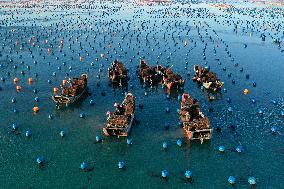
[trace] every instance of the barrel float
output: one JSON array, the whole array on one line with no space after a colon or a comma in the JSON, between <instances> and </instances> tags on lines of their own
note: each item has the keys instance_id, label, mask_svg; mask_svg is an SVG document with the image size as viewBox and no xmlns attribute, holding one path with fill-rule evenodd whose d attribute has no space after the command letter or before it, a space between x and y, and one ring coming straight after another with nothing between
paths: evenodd
<instances>
[{"instance_id":1,"label":"barrel float","mask_svg":"<svg viewBox=\"0 0 284 189\"><path fill-rule=\"evenodd\" d=\"M33 106L33 111L34 113L38 113L39 111L39 107L35 106L34 108Z\"/></svg>"},{"instance_id":2,"label":"barrel float","mask_svg":"<svg viewBox=\"0 0 284 189\"><path fill-rule=\"evenodd\" d=\"M32 78L28 78L28 83L31 85L33 83L33 79Z\"/></svg>"},{"instance_id":3,"label":"barrel float","mask_svg":"<svg viewBox=\"0 0 284 189\"><path fill-rule=\"evenodd\" d=\"M17 84L19 80L18 78L14 78L13 82L15 83L13 84Z\"/></svg>"},{"instance_id":4,"label":"barrel float","mask_svg":"<svg viewBox=\"0 0 284 189\"><path fill-rule=\"evenodd\" d=\"M54 94L58 94L59 90L58 88L54 88L53 90Z\"/></svg>"},{"instance_id":5,"label":"barrel float","mask_svg":"<svg viewBox=\"0 0 284 189\"><path fill-rule=\"evenodd\" d=\"M22 88L20 88L22 87L18 85L17 87L16 85L16 89L19 93L20 92Z\"/></svg>"}]
</instances>

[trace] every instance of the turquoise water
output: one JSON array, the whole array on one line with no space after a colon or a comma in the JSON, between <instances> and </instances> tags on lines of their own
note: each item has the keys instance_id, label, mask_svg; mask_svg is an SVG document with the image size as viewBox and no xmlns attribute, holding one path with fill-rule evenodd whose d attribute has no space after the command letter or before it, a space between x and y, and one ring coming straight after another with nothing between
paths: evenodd
<instances>
[{"instance_id":1,"label":"turquoise water","mask_svg":"<svg viewBox=\"0 0 284 189\"><path fill-rule=\"evenodd\" d=\"M284 109L283 95L284 67L284 55L269 35L278 37L282 37L283 25L276 32L272 26L265 31L259 24L247 27L245 20L252 20L250 16L235 14L235 18L228 18L228 14L203 4L194 6L205 7L211 12L225 16L210 17L208 13L200 12L203 17L196 13L175 18L170 14L163 18L161 12L166 7L158 6L147 7L122 4L118 11L112 11L113 5L90 11L90 15L86 10L44 11L40 16L24 10L20 11L17 18L9 20L8 9L2 9L0 42L1 46L0 69L0 77L4 77L6 81L0 83L1 90L0 111L0 161L1 165L0 188L230 188L226 179L231 175L237 178L235 188L249 188L248 177L253 175L257 180L256 188L284 188L283 160L284 156L283 135L283 117L280 112ZM185 90L200 101L202 110L210 119L212 127L222 126L222 133L214 132L212 140L201 145L197 142L188 142L178 124L178 117L176 111L180 104L176 94L167 99L165 91L159 86L152 88L145 88L139 81L135 72L140 59L143 55L149 64L173 65L173 69L186 79ZM136 96L137 104L144 104L143 110L137 107L136 116L140 123L133 126L130 137L133 141L133 146L128 146L124 138L104 138L102 143L95 143L95 136L100 135L106 121L105 112L114 110L113 104L123 100L125 90L114 89L108 85L107 68L115 58L123 61L129 70L130 80L128 90ZM87 72L89 76L88 86L90 95L76 105L58 110L51 99L53 88L59 87L67 72L71 78ZM223 92L215 102L209 102L207 94L191 81L193 64L209 65L224 83L228 92ZM261 23L264 21L271 24L284 23L280 13L278 19L268 19L265 15L257 20ZM89 172L82 172L79 168L82 161L88 162L95 168ZM184 170L191 170L193 174L193 183L184 180ZM163 169L169 170L169 180L165 181L158 177ZM37 156L44 156L46 161L41 169L35 161ZM14 77L18 78L23 91L17 92L13 83ZM117 163L122 160L126 162L126 170L118 170ZM10 130L13 123L18 124L20 135L16 134ZM239 21L237 33L233 31L232 21ZM224 145L227 149L224 154L218 152L219 145ZM234 149L239 145L243 146L244 152L239 154ZM167 141L169 146L166 151L161 150L163 141ZM266 31L267 37L265 42L261 41L260 34ZM279 132L274 135L270 130L272 126L277 126ZM36 36L34 48L28 41L32 36ZM59 52L60 38L64 38L64 48ZM33 114L32 109L35 105L40 108L39 114ZM32 138L25 137L25 130L32 130ZM184 143L182 147L176 145L176 139L183 139ZM63 129L67 135L62 139L58 133ZM27 81L30 76L34 79L33 85L29 85ZM242 95L245 88L249 89L249 96ZM170 125L169 131L164 129L165 123ZM47 50L51 45L53 54L49 54ZM79 118L80 113L85 113L85 118ZM94 106L90 106L89 100L94 100ZM80 62L78 53L85 58ZM257 114L260 109L264 111L263 115ZM172 110L168 113L164 110L168 107ZM257 87L252 86L253 80L257 83ZM48 44L42 43L46 39L50 40ZM213 107L214 111L209 113L209 107ZM39 102L34 101L34 97L39 97ZM250 99L256 99L256 104L252 103ZM17 39L21 45L14 45ZM250 78L246 79L245 74L250 74ZM16 98L16 103L11 102L12 98ZM181 13L176 8L172 12ZM198 22L200 37L196 27ZM231 103L227 103L227 98L231 98ZM202 51L206 45L205 56ZM101 58L100 53L104 53L105 57ZM228 112L229 106L234 111ZM37 95L32 91L38 89ZM252 31L250 27L259 29ZM148 40L144 39L148 32ZM15 108L19 113L13 113ZM54 119L48 119L50 114ZM101 96L102 91L107 95ZM231 125L237 126L232 130ZM103 14L103 10L110 14ZM232 85L232 78L236 83ZM278 102L273 105L272 100ZM226 66L226 71L221 70Z\"/></svg>"}]
</instances>

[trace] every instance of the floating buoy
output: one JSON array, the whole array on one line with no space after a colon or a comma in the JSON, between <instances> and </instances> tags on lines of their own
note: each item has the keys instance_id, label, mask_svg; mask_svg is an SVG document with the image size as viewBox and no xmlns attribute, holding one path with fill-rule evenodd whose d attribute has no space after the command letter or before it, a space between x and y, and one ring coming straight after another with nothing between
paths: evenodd
<instances>
[{"instance_id":1,"label":"floating buoy","mask_svg":"<svg viewBox=\"0 0 284 189\"><path fill-rule=\"evenodd\" d=\"M96 142L98 143L102 141L102 138L101 137L97 135L95 138Z\"/></svg>"},{"instance_id":2,"label":"floating buoy","mask_svg":"<svg viewBox=\"0 0 284 189\"><path fill-rule=\"evenodd\" d=\"M166 107L166 113L169 113L170 112L170 108L168 107Z\"/></svg>"},{"instance_id":3,"label":"floating buoy","mask_svg":"<svg viewBox=\"0 0 284 189\"><path fill-rule=\"evenodd\" d=\"M31 137L32 133L29 129L28 131L25 132L25 136L27 137Z\"/></svg>"},{"instance_id":4,"label":"floating buoy","mask_svg":"<svg viewBox=\"0 0 284 189\"><path fill-rule=\"evenodd\" d=\"M251 100L254 105L256 102L256 101L257 100L253 99Z\"/></svg>"},{"instance_id":5,"label":"floating buoy","mask_svg":"<svg viewBox=\"0 0 284 189\"><path fill-rule=\"evenodd\" d=\"M34 113L38 113L39 111L39 107L35 106L37 107L33 107L33 111Z\"/></svg>"},{"instance_id":6,"label":"floating buoy","mask_svg":"<svg viewBox=\"0 0 284 189\"><path fill-rule=\"evenodd\" d=\"M89 166L86 162L82 162L80 165L80 169L85 171L86 170L87 170Z\"/></svg>"},{"instance_id":7,"label":"floating buoy","mask_svg":"<svg viewBox=\"0 0 284 189\"><path fill-rule=\"evenodd\" d=\"M80 61L83 61L84 59L84 57L82 56L80 56Z\"/></svg>"},{"instance_id":8,"label":"floating buoy","mask_svg":"<svg viewBox=\"0 0 284 189\"><path fill-rule=\"evenodd\" d=\"M31 85L33 83L33 79L32 78L28 78L28 83Z\"/></svg>"},{"instance_id":9,"label":"floating buoy","mask_svg":"<svg viewBox=\"0 0 284 189\"><path fill-rule=\"evenodd\" d=\"M39 102L39 97L35 97L34 100L37 102Z\"/></svg>"},{"instance_id":10,"label":"floating buoy","mask_svg":"<svg viewBox=\"0 0 284 189\"><path fill-rule=\"evenodd\" d=\"M190 170L186 170L184 174L186 179L191 179L192 177L192 172Z\"/></svg>"},{"instance_id":11,"label":"floating buoy","mask_svg":"<svg viewBox=\"0 0 284 189\"><path fill-rule=\"evenodd\" d=\"M14 123L12 125L12 129L13 131L17 131L19 127L19 126Z\"/></svg>"},{"instance_id":12,"label":"floating buoy","mask_svg":"<svg viewBox=\"0 0 284 189\"><path fill-rule=\"evenodd\" d=\"M127 137L126 143L129 145L132 145L133 144L132 139L128 139Z\"/></svg>"},{"instance_id":13,"label":"floating buoy","mask_svg":"<svg viewBox=\"0 0 284 189\"><path fill-rule=\"evenodd\" d=\"M22 88L20 88L22 87L18 85L17 87L16 85L16 89L19 93L20 92Z\"/></svg>"},{"instance_id":14,"label":"floating buoy","mask_svg":"<svg viewBox=\"0 0 284 189\"><path fill-rule=\"evenodd\" d=\"M94 105L94 101L92 100L91 99L89 103L92 107Z\"/></svg>"},{"instance_id":15,"label":"floating buoy","mask_svg":"<svg viewBox=\"0 0 284 189\"><path fill-rule=\"evenodd\" d=\"M102 53L101 55L100 53L100 57L103 58L106 56Z\"/></svg>"},{"instance_id":16,"label":"floating buoy","mask_svg":"<svg viewBox=\"0 0 284 189\"><path fill-rule=\"evenodd\" d=\"M60 134L61 137L64 137L65 135L65 133L62 129L59 134Z\"/></svg>"},{"instance_id":17,"label":"floating buoy","mask_svg":"<svg viewBox=\"0 0 284 189\"><path fill-rule=\"evenodd\" d=\"M248 179L248 183L251 185L255 185L256 184L256 180L255 177L249 177Z\"/></svg>"},{"instance_id":18,"label":"floating buoy","mask_svg":"<svg viewBox=\"0 0 284 189\"><path fill-rule=\"evenodd\" d=\"M48 116L48 120L49 118L50 120L54 118L53 117L52 114L49 114Z\"/></svg>"},{"instance_id":19,"label":"floating buoy","mask_svg":"<svg viewBox=\"0 0 284 189\"><path fill-rule=\"evenodd\" d=\"M62 80L62 85L66 85L67 81L68 80Z\"/></svg>"},{"instance_id":20,"label":"floating buoy","mask_svg":"<svg viewBox=\"0 0 284 189\"><path fill-rule=\"evenodd\" d=\"M43 156L39 156L38 158L37 156L36 162L40 165L41 165L45 162L45 158Z\"/></svg>"},{"instance_id":21,"label":"floating buoy","mask_svg":"<svg viewBox=\"0 0 284 189\"><path fill-rule=\"evenodd\" d=\"M228 181L229 184L234 185L236 182L236 178L233 176L229 176Z\"/></svg>"},{"instance_id":22,"label":"floating buoy","mask_svg":"<svg viewBox=\"0 0 284 189\"><path fill-rule=\"evenodd\" d=\"M16 103L16 99L14 98L12 98L11 101L12 103Z\"/></svg>"},{"instance_id":23,"label":"floating buoy","mask_svg":"<svg viewBox=\"0 0 284 189\"><path fill-rule=\"evenodd\" d=\"M181 147L183 143L181 139L178 139L176 143L177 143L177 145Z\"/></svg>"},{"instance_id":24,"label":"floating buoy","mask_svg":"<svg viewBox=\"0 0 284 189\"><path fill-rule=\"evenodd\" d=\"M59 90L58 88L53 88L53 90L54 94L58 94Z\"/></svg>"},{"instance_id":25,"label":"floating buoy","mask_svg":"<svg viewBox=\"0 0 284 189\"><path fill-rule=\"evenodd\" d=\"M79 117L81 118L85 118L86 115L84 113L80 113Z\"/></svg>"},{"instance_id":26,"label":"floating buoy","mask_svg":"<svg viewBox=\"0 0 284 189\"><path fill-rule=\"evenodd\" d=\"M243 147L239 145L239 146L236 147L236 152L241 153L243 152Z\"/></svg>"},{"instance_id":27,"label":"floating buoy","mask_svg":"<svg viewBox=\"0 0 284 189\"><path fill-rule=\"evenodd\" d=\"M276 134L278 129L276 126L272 126L271 128L271 132L274 134Z\"/></svg>"},{"instance_id":28,"label":"floating buoy","mask_svg":"<svg viewBox=\"0 0 284 189\"><path fill-rule=\"evenodd\" d=\"M13 84L17 84L19 80L18 78L14 78L13 82L15 83Z\"/></svg>"},{"instance_id":29,"label":"floating buoy","mask_svg":"<svg viewBox=\"0 0 284 189\"><path fill-rule=\"evenodd\" d=\"M243 93L245 94L243 95L248 95L249 91L248 89L244 89Z\"/></svg>"},{"instance_id":30,"label":"floating buoy","mask_svg":"<svg viewBox=\"0 0 284 189\"><path fill-rule=\"evenodd\" d=\"M163 149L167 149L168 145L166 141L165 140L162 144Z\"/></svg>"},{"instance_id":31,"label":"floating buoy","mask_svg":"<svg viewBox=\"0 0 284 189\"><path fill-rule=\"evenodd\" d=\"M125 162L123 161L119 161L118 164L118 168L120 169L124 169L125 167Z\"/></svg>"},{"instance_id":32,"label":"floating buoy","mask_svg":"<svg viewBox=\"0 0 284 189\"><path fill-rule=\"evenodd\" d=\"M166 170L162 170L161 175L162 178L167 178L169 174L170 173Z\"/></svg>"},{"instance_id":33,"label":"floating buoy","mask_svg":"<svg viewBox=\"0 0 284 189\"><path fill-rule=\"evenodd\" d=\"M219 146L218 148L219 152L225 152L225 146L221 145L223 146Z\"/></svg>"}]
</instances>

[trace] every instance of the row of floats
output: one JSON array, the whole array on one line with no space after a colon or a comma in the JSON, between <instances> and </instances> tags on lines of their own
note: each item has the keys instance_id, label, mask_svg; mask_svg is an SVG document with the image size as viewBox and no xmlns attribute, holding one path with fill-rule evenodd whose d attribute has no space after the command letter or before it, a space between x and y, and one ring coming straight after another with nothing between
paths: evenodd
<instances>
[{"instance_id":1,"label":"row of floats","mask_svg":"<svg viewBox=\"0 0 284 189\"><path fill-rule=\"evenodd\" d=\"M197 99L193 98L188 94L184 93L181 97L181 105L178 111L179 118L185 132L186 136L189 140L200 140L201 144L205 140L211 139L212 134L212 130L209 119L202 113ZM104 135L108 136L127 137L135 120L135 96L131 93L127 93L122 103L115 103L114 105L116 109L114 112L107 112L107 123L103 129ZM147 64L145 60L140 60L140 63L137 67L137 74L141 81L146 85L152 86L155 85L160 84L165 88L171 91L183 91L185 80L180 75L173 72L171 67L165 67L162 65L151 66ZM72 104L84 97L87 92L87 86L88 78L87 74L83 74L78 78L74 78L66 80L62 83L61 88L62 90L60 95L58 90L54 90L54 94L52 98L58 108ZM224 85L217 77L215 73L211 72L208 68L204 68L196 65L194 67L194 73L193 81L196 81L199 85L212 92L219 92ZM118 86L126 86L129 80L128 71L122 62L114 60L108 70L108 76L111 83Z\"/></svg>"}]
</instances>

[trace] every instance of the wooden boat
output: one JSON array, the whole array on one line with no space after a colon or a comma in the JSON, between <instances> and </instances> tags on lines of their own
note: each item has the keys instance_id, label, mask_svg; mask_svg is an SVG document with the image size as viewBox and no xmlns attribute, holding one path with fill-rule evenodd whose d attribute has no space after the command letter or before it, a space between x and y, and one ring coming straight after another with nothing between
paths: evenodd
<instances>
[{"instance_id":1,"label":"wooden boat","mask_svg":"<svg viewBox=\"0 0 284 189\"><path fill-rule=\"evenodd\" d=\"M152 66L147 65L145 61L146 60L140 60L140 65L138 67L138 71L137 69L138 76L145 84L152 85L156 84L161 82L163 77L163 73L165 69L162 65Z\"/></svg>"},{"instance_id":2,"label":"wooden boat","mask_svg":"<svg viewBox=\"0 0 284 189\"><path fill-rule=\"evenodd\" d=\"M56 94L52 96L53 101L59 106L64 104L67 106L75 102L81 98L87 91L87 82L88 78L87 74L83 74L79 77L81 78L77 78L69 79L68 84L69 82L69 86L61 85L62 91L63 92L59 95Z\"/></svg>"},{"instance_id":3,"label":"wooden boat","mask_svg":"<svg viewBox=\"0 0 284 189\"><path fill-rule=\"evenodd\" d=\"M199 65L194 65L194 69L195 75L194 73L193 81L195 81L200 85L201 85L206 89L215 92L219 92L224 85L224 82L221 82L217 77L216 73L212 72L210 72L207 68L198 66Z\"/></svg>"},{"instance_id":4,"label":"wooden boat","mask_svg":"<svg viewBox=\"0 0 284 189\"><path fill-rule=\"evenodd\" d=\"M118 105L117 108L116 112L112 113L109 114L106 126L103 129L103 133L107 136L111 136L109 135L121 137L119 136L127 137L131 129L133 123L135 111L135 100L134 96L130 93L128 93L125 98L121 105Z\"/></svg>"},{"instance_id":5,"label":"wooden boat","mask_svg":"<svg viewBox=\"0 0 284 189\"><path fill-rule=\"evenodd\" d=\"M204 116L204 114L200 111L200 107L197 100L192 98L189 94L183 94L182 97L181 107L179 113L179 117L181 121L183 124L183 128L185 132L186 136L189 140L200 140L202 144L204 139L208 140L211 139L212 134L212 130L210 126L210 122L208 118Z\"/></svg>"},{"instance_id":6,"label":"wooden boat","mask_svg":"<svg viewBox=\"0 0 284 189\"><path fill-rule=\"evenodd\" d=\"M184 81L180 75L173 72L171 68L169 68L165 70L163 76L163 84L170 90L174 89L175 90L179 90L183 89L185 81L185 79Z\"/></svg>"},{"instance_id":7,"label":"wooden boat","mask_svg":"<svg viewBox=\"0 0 284 189\"><path fill-rule=\"evenodd\" d=\"M127 70L122 62L120 62L116 60L114 60L114 61L111 65L111 66L108 70L108 76L111 82L114 83L119 84L121 86L126 83L128 82L128 77Z\"/></svg>"}]
</instances>

